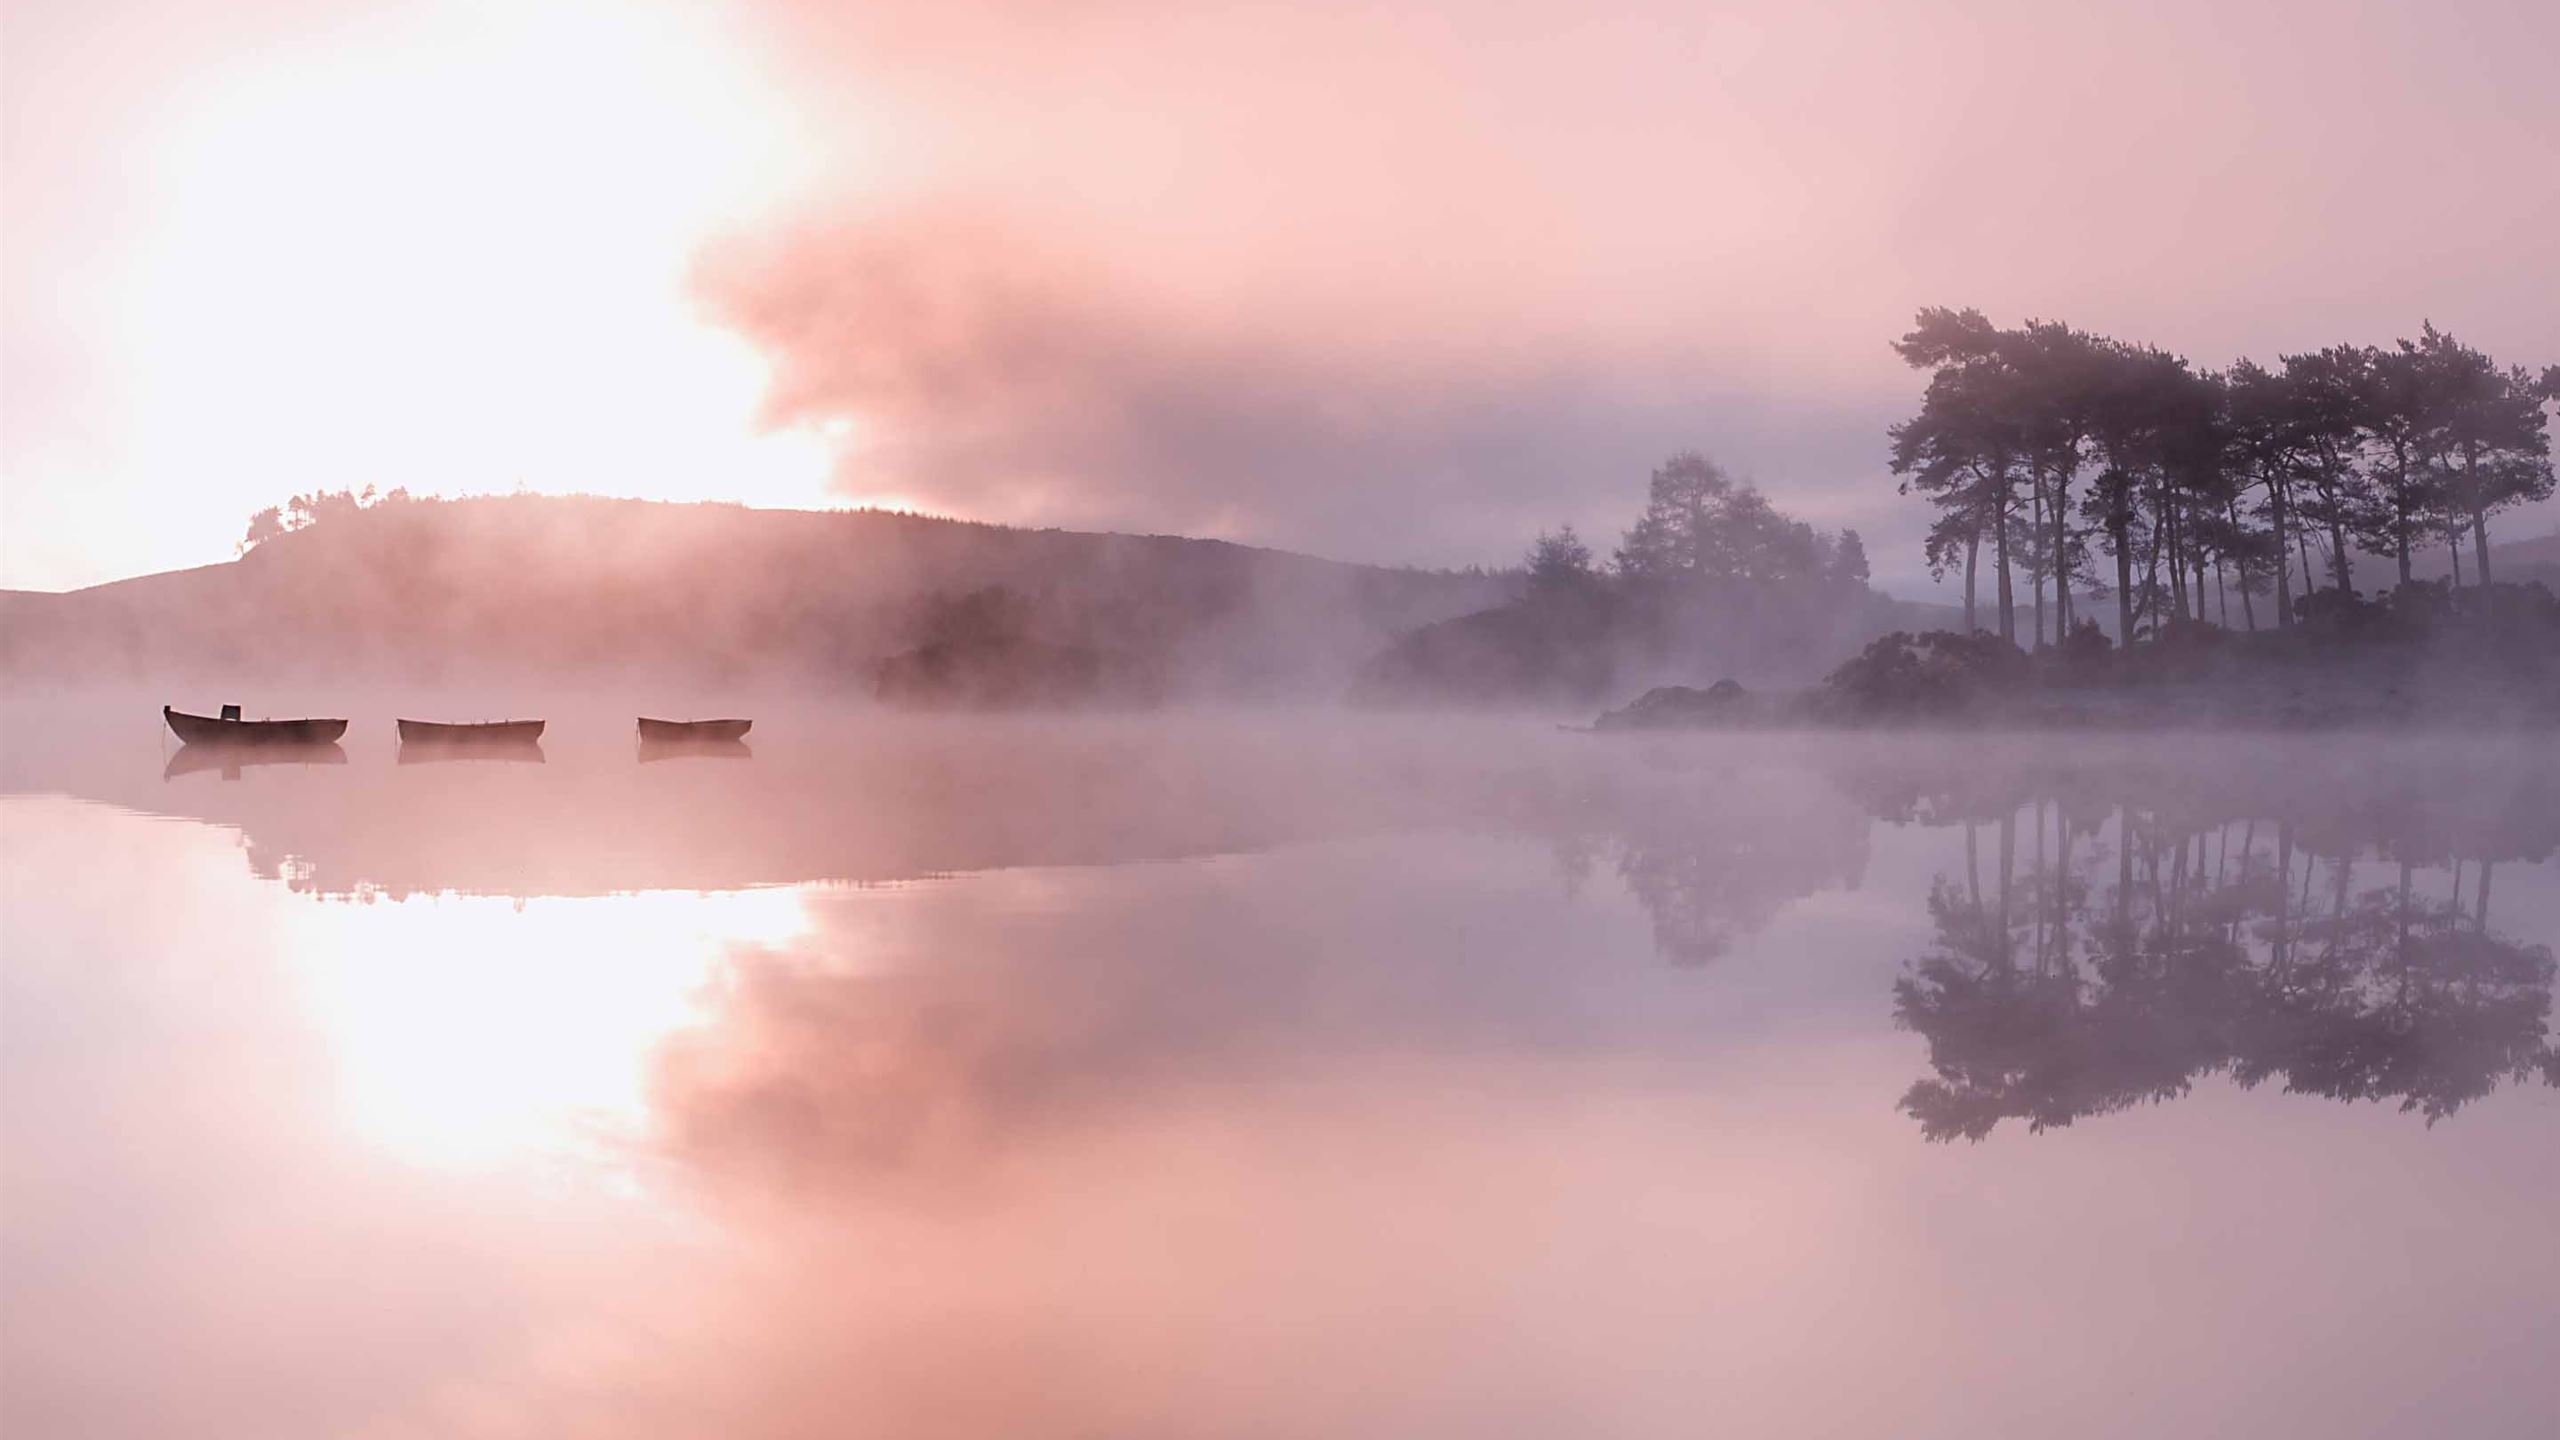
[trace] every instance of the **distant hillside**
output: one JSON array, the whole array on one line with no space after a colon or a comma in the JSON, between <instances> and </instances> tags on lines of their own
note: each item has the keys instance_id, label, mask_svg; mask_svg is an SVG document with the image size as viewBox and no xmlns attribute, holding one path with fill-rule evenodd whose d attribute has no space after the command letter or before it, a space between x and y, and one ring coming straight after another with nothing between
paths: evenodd
<instances>
[{"instance_id":1,"label":"distant hillside","mask_svg":"<svg viewBox=\"0 0 2560 1440\"><path fill-rule=\"evenodd\" d=\"M889 513L784 511L605 499L517 496L387 503L268 540L237 561L55 594L0 592L0 671L22 677L333 675L425 679L491 674L572 675L646 670L728 682L761 678L869 689L882 661L936 641L947 616L1000 611L1022 630L1007 643L1140 667L1168 694L1336 693L1361 662L1410 629L1501 602L1512 586L1500 577L1355 565L1211 540L1016 529Z\"/></svg>"},{"instance_id":2,"label":"distant hillside","mask_svg":"<svg viewBox=\"0 0 2560 1440\"><path fill-rule=\"evenodd\" d=\"M2560 594L2560 529L2534 539L2491 543L2492 579L2502 583L2524 583L2539 581ZM2420 579L2441 579L2452 573L2448 553L2441 545L2420 551L2412 557L2413 574ZM2395 582L2395 572L2388 568L2392 562L2386 558L2359 563L2386 567L2359 573L2359 589L2386 587ZM2477 581L2476 567L2466 559L2463 570L2466 583ZM2363 582L2363 573L2378 576L2370 587Z\"/></svg>"}]
</instances>

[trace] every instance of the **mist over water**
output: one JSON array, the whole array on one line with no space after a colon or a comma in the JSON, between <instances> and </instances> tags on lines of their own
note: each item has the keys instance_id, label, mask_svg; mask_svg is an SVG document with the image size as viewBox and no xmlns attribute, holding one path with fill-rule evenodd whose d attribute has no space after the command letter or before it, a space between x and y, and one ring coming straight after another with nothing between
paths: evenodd
<instances>
[{"instance_id":1,"label":"mist over water","mask_svg":"<svg viewBox=\"0 0 2560 1440\"><path fill-rule=\"evenodd\" d=\"M0 712L0 874L8 916L0 994L0 1426L13 1434L514 1435L2544 1434L2560 1403L2560 1255L2547 1215L2560 1167L2553 949L2560 923L2560 760L2525 740L1570 734L1518 719L1281 712L922 718L811 703L762 703L742 753L642 756L625 696L551 697L539 754L434 761L393 744L398 697L364 697L337 752L194 767L133 696L14 698Z\"/></svg>"},{"instance_id":2,"label":"mist over water","mask_svg":"<svg viewBox=\"0 0 2560 1440\"><path fill-rule=\"evenodd\" d=\"M728 0L0 0L0 1439L727 1440L2560 1439L2560 372L2551 0L1918 6Z\"/></svg>"}]
</instances>

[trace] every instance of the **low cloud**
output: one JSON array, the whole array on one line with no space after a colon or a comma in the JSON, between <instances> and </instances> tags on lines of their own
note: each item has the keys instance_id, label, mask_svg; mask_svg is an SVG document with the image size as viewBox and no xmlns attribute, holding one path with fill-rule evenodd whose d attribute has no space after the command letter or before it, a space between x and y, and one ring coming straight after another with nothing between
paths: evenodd
<instances>
[{"instance_id":1,"label":"low cloud","mask_svg":"<svg viewBox=\"0 0 2560 1440\"><path fill-rule=\"evenodd\" d=\"M1614 537L1665 453L1703 447L1812 519L1866 530L1881 579L1915 577L1920 518L1883 476L1884 430L1920 391L1887 348L1921 305L1974 304L2007 320L2043 315L2183 351L2202 364L2410 332L2428 317L2503 356L2532 360L2557 323L2532 240L2560 221L2551 189L2512 183L2536 161L2522 117L2560 116L2543 59L2560 36L2549 7L2384 5L2347 26L2306 1L2242 14L2207 3L2092 8L1633 4L1602 15L1566 3L1266 6L1234 0L838 5L776 0L750 8L775 69L837 155L800 205L701 257L700 293L774 364L773 418L846 424L841 489L982 518L1214 534L1373 559L1500 562L1559 520ZM2377 204L2394 175L2422 175L2429 206Z\"/></svg>"},{"instance_id":2,"label":"low cloud","mask_svg":"<svg viewBox=\"0 0 2560 1440\"><path fill-rule=\"evenodd\" d=\"M1418 345L1412 355L1350 341L1329 348L1247 315L1193 316L1116 283L1107 268L1026 242L993 221L909 214L814 223L722 246L705 255L696 282L711 310L764 351L774 368L767 416L774 424L843 429L839 487L851 498L907 499L977 518L1084 527L1178 531L1302 547L1349 558L1430 563L1508 563L1536 530L1569 520L1607 538L1640 506L1646 473L1673 449L1707 445L1744 469L1782 473L1795 503L1854 524L1880 486L1884 404L1830 407L1740 390L1690 368L1570 356L1550 363Z\"/></svg>"}]
</instances>

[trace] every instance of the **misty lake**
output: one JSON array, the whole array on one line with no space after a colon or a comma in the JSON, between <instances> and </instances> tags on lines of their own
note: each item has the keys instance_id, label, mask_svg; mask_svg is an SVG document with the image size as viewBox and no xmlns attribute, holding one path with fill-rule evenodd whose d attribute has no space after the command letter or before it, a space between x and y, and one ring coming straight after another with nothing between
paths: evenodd
<instances>
[{"instance_id":1,"label":"misty lake","mask_svg":"<svg viewBox=\"0 0 2560 1440\"><path fill-rule=\"evenodd\" d=\"M13 1436L2537 1436L2560 1416L2560 1067L2552 1011L2560 906L2560 760L2542 740L1573 735L1537 719L1296 715L923 719L765 702L743 754L641 758L617 697L553 704L538 758L420 763L391 739L413 696L311 705L356 722L334 756L232 764L177 748L149 696L10 701L0 713L0 1429Z\"/></svg>"}]
</instances>

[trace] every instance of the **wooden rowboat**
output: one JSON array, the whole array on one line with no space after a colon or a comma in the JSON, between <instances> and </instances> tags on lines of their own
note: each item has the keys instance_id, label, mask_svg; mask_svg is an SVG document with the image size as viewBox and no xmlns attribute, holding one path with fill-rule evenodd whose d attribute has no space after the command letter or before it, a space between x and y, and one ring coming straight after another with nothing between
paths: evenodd
<instances>
[{"instance_id":1,"label":"wooden rowboat","mask_svg":"<svg viewBox=\"0 0 2560 1440\"><path fill-rule=\"evenodd\" d=\"M732 742L742 740L753 723L747 719L717 719L673 721L641 717L636 721L638 736L645 743L695 742L712 741Z\"/></svg>"},{"instance_id":2,"label":"wooden rowboat","mask_svg":"<svg viewBox=\"0 0 2560 1440\"><path fill-rule=\"evenodd\" d=\"M455 723L400 719L396 722L402 744L466 746L512 746L528 744L540 739L545 727L543 719Z\"/></svg>"},{"instance_id":3,"label":"wooden rowboat","mask_svg":"<svg viewBox=\"0 0 2560 1440\"><path fill-rule=\"evenodd\" d=\"M240 718L238 705L225 705L219 718L189 714L164 705L164 720L183 743L211 745L322 745L341 739L349 723L344 719L247 720Z\"/></svg>"}]
</instances>

